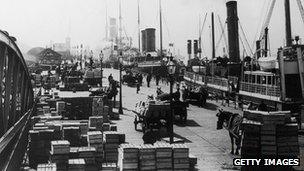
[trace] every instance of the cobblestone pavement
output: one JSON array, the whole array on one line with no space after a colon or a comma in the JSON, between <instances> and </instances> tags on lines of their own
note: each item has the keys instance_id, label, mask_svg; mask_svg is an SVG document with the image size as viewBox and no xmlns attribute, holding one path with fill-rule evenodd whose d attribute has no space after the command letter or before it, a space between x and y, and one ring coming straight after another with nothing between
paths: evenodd
<instances>
[{"instance_id":1,"label":"cobblestone pavement","mask_svg":"<svg viewBox=\"0 0 304 171\"><path fill-rule=\"evenodd\" d=\"M174 130L175 136L182 138L190 149L190 153L198 158L198 163L196 168L199 170L207 170L205 171L214 170L214 171L221 170L240 170L233 167L232 162L233 157L241 157L239 156L231 155L230 152L231 147L230 143L230 139L226 130L216 130L216 126L217 116L216 118L217 109L220 104L213 101L208 101L207 107L201 108L196 106L190 105L188 109L188 120L186 125L175 125ZM131 111L138 101L146 99L147 95L155 94L156 90L155 82L152 81L150 89L146 87L145 80L144 83L139 94L136 94L136 88L123 86L123 99L124 115L121 116L119 121L115 121L118 127L118 131L123 131L126 135L126 141L130 143L140 144L143 143L142 138L142 132L135 131L133 122L135 115ZM111 72L115 80L119 80L118 71L110 69L105 69L103 74L106 78ZM169 88L166 84L161 84L162 90L168 92Z\"/></svg>"}]
</instances>

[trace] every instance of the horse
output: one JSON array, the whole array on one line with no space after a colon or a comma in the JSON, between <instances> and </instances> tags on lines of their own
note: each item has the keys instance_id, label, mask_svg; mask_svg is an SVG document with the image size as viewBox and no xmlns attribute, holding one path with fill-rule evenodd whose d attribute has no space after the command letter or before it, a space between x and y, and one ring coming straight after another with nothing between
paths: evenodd
<instances>
[{"instance_id":1,"label":"horse","mask_svg":"<svg viewBox=\"0 0 304 171\"><path fill-rule=\"evenodd\" d=\"M243 119L241 115L237 113L233 113L219 109L219 113L216 114L217 118L218 116L217 126L217 130L222 129L223 129L223 124L225 123L226 125L226 129L229 131L229 135L231 140L231 154L233 154L239 155L239 150L240 150L242 134L241 135L240 126L241 124ZM234 139L235 141L236 149L235 154L234 151Z\"/></svg>"},{"instance_id":2,"label":"horse","mask_svg":"<svg viewBox=\"0 0 304 171\"><path fill-rule=\"evenodd\" d=\"M193 99L197 101L201 107L205 105L206 104L207 96L208 98L208 93L206 89L201 86L197 90L193 91L190 90L186 88L183 91L183 99L186 100L191 100Z\"/></svg>"},{"instance_id":3,"label":"horse","mask_svg":"<svg viewBox=\"0 0 304 171\"><path fill-rule=\"evenodd\" d=\"M158 87L156 92L157 96L156 95L156 100L165 101L172 99L176 101L179 101L180 97L180 93L178 89L176 92L172 93L172 95L168 93L164 93L161 89L162 88Z\"/></svg>"}]
</instances>

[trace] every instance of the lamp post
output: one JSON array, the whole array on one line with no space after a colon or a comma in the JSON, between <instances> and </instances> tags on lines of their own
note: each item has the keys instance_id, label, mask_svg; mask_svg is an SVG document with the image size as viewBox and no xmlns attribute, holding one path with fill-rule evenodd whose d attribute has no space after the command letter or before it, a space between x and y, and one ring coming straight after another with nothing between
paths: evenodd
<instances>
[{"instance_id":1,"label":"lamp post","mask_svg":"<svg viewBox=\"0 0 304 171\"><path fill-rule=\"evenodd\" d=\"M99 55L100 59L100 63L101 67L100 65L101 71L101 81L100 85L101 89L103 85L103 79L102 81L103 77L103 68L102 70L103 64L103 55L104 57L102 50L101 50Z\"/></svg>"},{"instance_id":2,"label":"lamp post","mask_svg":"<svg viewBox=\"0 0 304 171\"><path fill-rule=\"evenodd\" d=\"M119 82L120 86L119 101L119 114L123 114L122 105L122 52L120 52L119 59Z\"/></svg>"},{"instance_id":3,"label":"lamp post","mask_svg":"<svg viewBox=\"0 0 304 171\"><path fill-rule=\"evenodd\" d=\"M170 101L170 144L172 144L174 142L173 129L174 116L173 111L172 97L173 95L173 83L174 85L173 75L175 72L176 67L173 61L172 62L172 57L171 55L170 59L167 64L169 76L170 78L170 98L171 96Z\"/></svg>"}]
</instances>

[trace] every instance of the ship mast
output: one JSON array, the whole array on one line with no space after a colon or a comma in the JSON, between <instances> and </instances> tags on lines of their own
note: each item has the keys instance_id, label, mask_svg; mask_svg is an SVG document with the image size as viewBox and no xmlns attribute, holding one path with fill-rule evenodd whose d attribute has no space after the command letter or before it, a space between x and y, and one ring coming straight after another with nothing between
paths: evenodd
<instances>
[{"instance_id":1,"label":"ship mast","mask_svg":"<svg viewBox=\"0 0 304 171\"><path fill-rule=\"evenodd\" d=\"M121 0L119 0L119 46L118 46L121 50L122 48L122 23L121 8Z\"/></svg>"},{"instance_id":2,"label":"ship mast","mask_svg":"<svg viewBox=\"0 0 304 171\"><path fill-rule=\"evenodd\" d=\"M140 43L140 11L139 0L137 1L138 5L138 42L139 54L141 52Z\"/></svg>"},{"instance_id":3,"label":"ship mast","mask_svg":"<svg viewBox=\"0 0 304 171\"><path fill-rule=\"evenodd\" d=\"M161 4L161 0L159 0L159 6L160 20L160 55L162 58L163 54L162 39L162 15Z\"/></svg>"},{"instance_id":4,"label":"ship mast","mask_svg":"<svg viewBox=\"0 0 304 171\"><path fill-rule=\"evenodd\" d=\"M105 38L107 42L108 40L108 18L107 5L107 0L105 1L106 11L106 31L105 35L106 33Z\"/></svg>"},{"instance_id":5,"label":"ship mast","mask_svg":"<svg viewBox=\"0 0 304 171\"><path fill-rule=\"evenodd\" d=\"M213 61L215 58L215 40L214 25L214 14L212 11L211 16L212 29L212 73L211 73L213 77L214 75L214 66L213 65L214 65Z\"/></svg>"}]
</instances>

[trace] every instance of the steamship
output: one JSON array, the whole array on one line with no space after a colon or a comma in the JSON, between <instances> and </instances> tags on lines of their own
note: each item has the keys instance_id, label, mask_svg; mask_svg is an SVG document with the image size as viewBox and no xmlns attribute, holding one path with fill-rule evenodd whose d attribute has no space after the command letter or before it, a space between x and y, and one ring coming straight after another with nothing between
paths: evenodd
<instances>
[{"instance_id":1,"label":"steamship","mask_svg":"<svg viewBox=\"0 0 304 171\"><path fill-rule=\"evenodd\" d=\"M290 9L289 0L285 0L285 5L286 41L286 46L278 49L277 57L269 57L267 54L267 41L268 25L266 24L264 34L261 39L257 41L256 46L257 49L255 59L240 60L239 50L238 29L237 2L235 1L230 1L226 2L227 12L227 20L229 51L229 57L227 65L224 67L217 66L213 63L205 65L206 69L202 74L195 73L191 66L188 65L188 70L185 72L184 79L187 84L198 86L205 86L209 92L215 93L226 96L233 93L236 94L233 100L244 103L251 102L254 104L259 104L262 102L266 104L270 110L291 110L289 111L300 113L304 95L304 80L302 76L304 71L303 58L304 45L298 43L299 38L297 36L294 43L291 37ZM273 10L273 4L270 10ZM213 49L213 56L214 54L214 47ZM261 44L263 42L263 47Z\"/></svg>"},{"instance_id":2,"label":"steamship","mask_svg":"<svg viewBox=\"0 0 304 171\"><path fill-rule=\"evenodd\" d=\"M152 28L148 28L141 31L141 36L142 44L141 53L139 53L139 55L133 57L125 58L125 64L133 65L133 69L138 72L149 73L156 75L162 76L162 74L166 73L166 68L165 61L163 56L167 56L165 54L161 55L159 51L158 53L155 48L155 30L157 29Z\"/></svg>"},{"instance_id":3,"label":"steamship","mask_svg":"<svg viewBox=\"0 0 304 171\"><path fill-rule=\"evenodd\" d=\"M159 7L159 13L160 19L159 17L160 27L159 26L160 34L160 50L157 51L155 47L155 33L156 29L154 28L148 28L140 30L139 27L140 27L139 8L139 3L138 6L138 35L139 39L138 46L139 50L138 55L134 56L129 56L125 58L124 59L124 65L127 66L131 66L135 72L149 73L156 76L165 77L167 72L166 63L166 62L169 58L167 54L163 51L162 40L162 19L161 2L160 0Z\"/></svg>"}]
</instances>

